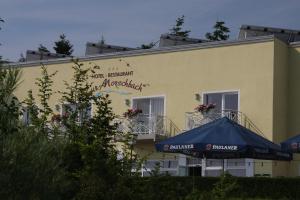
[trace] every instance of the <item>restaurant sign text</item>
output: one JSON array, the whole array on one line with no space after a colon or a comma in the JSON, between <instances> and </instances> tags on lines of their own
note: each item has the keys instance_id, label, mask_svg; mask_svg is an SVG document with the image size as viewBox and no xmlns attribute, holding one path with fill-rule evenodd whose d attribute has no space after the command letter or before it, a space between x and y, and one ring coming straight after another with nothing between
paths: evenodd
<instances>
[{"instance_id":1,"label":"restaurant sign text","mask_svg":"<svg viewBox=\"0 0 300 200\"><path fill-rule=\"evenodd\" d=\"M134 72L132 71L122 71L120 72L112 72L104 74L105 73L97 73L92 75L92 78L95 79L102 79L102 80L101 84L95 86L95 90L101 90L104 88L112 88L110 87L121 88L119 87L129 88L137 91L142 92L145 87L149 86L150 85L142 82L136 82L130 78L129 77L133 76ZM127 77L128 78L123 78L123 77Z\"/></svg>"}]
</instances>

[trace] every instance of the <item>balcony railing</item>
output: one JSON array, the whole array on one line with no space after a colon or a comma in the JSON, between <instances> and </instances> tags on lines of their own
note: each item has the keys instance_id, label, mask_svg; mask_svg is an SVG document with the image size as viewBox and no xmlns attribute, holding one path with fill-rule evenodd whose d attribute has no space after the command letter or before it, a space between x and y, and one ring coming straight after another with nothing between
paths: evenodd
<instances>
[{"instance_id":1,"label":"balcony railing","mask_svg":"<svg viewBox=\"0 0 300 200\"><path fill-rule=\"evenodd\" d=\"M174 124L175 123L165 116L155 115L149 115L139 114L139 115L135 117L130 119L122 118L118 118L117 121L119 125L117 129L121 132L129 132L134 134L137 135L137 139L154 139L154 140L159 137L170 137L175 135L181 132L179 128Z\"/></svg>"},{"instance_id":2,"label":"balcony railing","mask_svg":"<svg viewBox=\"0 0 300 200\"><path fill-rule=\"evenodd\" d=\"M261 135L265 137L263 133L257 127L245 114L239 111L233 110L223 110L221 111L212 111L208 113L203 114L199 112L187 112L186 115L186 129L189 130L203 125L212 121L220 118L225 116L243 126L255 132L256 133Z\"/></svg>"}]
</instances>

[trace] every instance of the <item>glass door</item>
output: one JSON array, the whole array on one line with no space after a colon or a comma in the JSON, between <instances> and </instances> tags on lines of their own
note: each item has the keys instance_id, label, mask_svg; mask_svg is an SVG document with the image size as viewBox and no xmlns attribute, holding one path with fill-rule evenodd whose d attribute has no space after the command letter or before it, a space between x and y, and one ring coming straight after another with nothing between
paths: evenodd
<instances>
[{"instance_id":1,"label":"glass door","mask_svg":"<svg viewBox=\"0 0 300 200\"><path fill-rule=\"evenodd\" d=\"M236 93L225 93L224 96L224 104L223 115L227 116L230 119L234 121L238 122L239 118L238 120L238 94Z\"/></svg>"},{"instance_id":2,"label":"glass door","mask_svg":"<svg viewBox=\"0 0 300 200\"><path fill-rule=\"evenodd\" d=\"M226 116L230 118L230 119L237 120L236 118L238 113L237 114L238 108L238 93L236 92L225 92L221 93L205 93L203 96L203 103L206 104L211 104L209 103L215 104L215 111L214 115L216 115L215 118L220 118L218 117Z\"/></svg>"},{"instance_id":3,"label":"glass door","mask_svg":"<svg viewBox=\"0 0 300 200\"><path fill-rule=\"evenodd\" d=\"M163 129L163 125L164 105L164 98L162 97L153 97L151 98L143 98L133 99L133 108L142 110L142 112L137 118L137 123L139 128L138 132L142 133L140 134L145 134L158 133Z\"/></svg>"},{"instance_id":4,"label":"glass door","mask_svg":"<svg viewBox=\"0 0 300 200\"><path fill-rule=\"evenodd\" d=\"M238 110L239 110L238 92L222 92L218 93L205 93L203 96L203 104L209 104L211 103L216 105L215 110L215 117L218 118L225 116L234 121L239 122ZM253 171L253 167L246 165L246 159L224 159L224 168L231 174L237 176L247 176L247 174L252 174L249 172ZM206 177L207 176L219 176L223 169L222 164L222 160L207 159L207 163L204 167Z\"/></svg>"}]
</instances>

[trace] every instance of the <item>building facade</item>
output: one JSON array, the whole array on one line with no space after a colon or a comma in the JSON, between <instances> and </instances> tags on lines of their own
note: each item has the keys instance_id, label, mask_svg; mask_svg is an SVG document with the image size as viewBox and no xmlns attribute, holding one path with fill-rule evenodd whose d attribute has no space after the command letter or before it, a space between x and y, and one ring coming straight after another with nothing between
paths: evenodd
<instances>
[{"instance_id":1,"label":"building facade","mask_svg":"<svg viewBox=\"0 0 300 200\"><path fill-rule=\"evenodd\" d=\"M195 107L203 103L215 103L219 115L233 117L243 125L262 135L275 143L279 143L289 137L300 133L300 89L300 42L288 43L273 35L251 37L229 41L208 42L175 46L160 47L156 49L134 50L86 56L78 59L86 66L100 66L91 80L95 85L98 93L108 93L112 101L112 106L115 113L121 116L128 108L138 108L142 110L142 114L135 121L134 131L137 135L134 151L141 156L146 156L147 160L144 164L142 173L145 177L154 169L155 163L160 162L161 171L174 175L203 175L214 176L221 173L223 164L221 160L202 160L175 154L165 154L156 152L154 146L155 142L183 131L205 123L204 117L194 112ZM288 162L278 161L264 161L249 159L235 159L225 160L225 169L234 175L243 176L296 176L300 175L300 162L296 161L299 156L294 155L295 161ZM14 64L22 68L23 78L22 83L17 90L16 95L21 101L27 97L27 91L31 88L36 95L38 88L34 84L36 78L41 76L41 61L34 61ZM72 74L72 61L68 58L43 61L49 72L59 71L54 78L53 90L62 92L65 88L64 81L70 81ZM59 93L54 93L49 102L57 114L62 112ZM127 126L125 120L120 118L121 129L125 130Z\"/></svg>"}]
</instances>

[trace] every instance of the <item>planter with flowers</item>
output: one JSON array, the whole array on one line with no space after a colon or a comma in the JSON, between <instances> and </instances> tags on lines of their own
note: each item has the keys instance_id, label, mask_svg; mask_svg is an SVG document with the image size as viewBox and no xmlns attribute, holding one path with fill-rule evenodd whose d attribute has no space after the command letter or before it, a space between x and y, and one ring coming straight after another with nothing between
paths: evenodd
<instances>
[{"instance_id":1,"label":"planter with flowers","mask_svg":"<svg viewBox=\"0 0 300 200\"><path fill-rule=\"evenodd\" d=\"M60 114L53 114L53 116L51 118L51 122L54 123L59 124L62 120L62 118Z\"/></svg>"},{"instance_id":2,"label":"planter with flowers","mask_svg":"<svg viewBox=\"0 0 300 200\"><path fill-rule=\"evenodd\" d=\"M129 109L122 115L126 118L131 119L135 117L139 114L143 112L142 111L141 109Z\"/></svg>"},{"instance_id":3,"label":"planter with flowers","mask_svg":"<svg viewBox=\"0 0 300 200\"><path fill-rule=\"evenodd\" d=\"M203 116L203 117L207 118L205 117L209 117L209 115L212 111L213 113L213 111L216 106L216 104L215 104L209 103L211 104L204 104L198 105L195 109L196 111L201 113Z\"/></svg>"}]
</instances>

